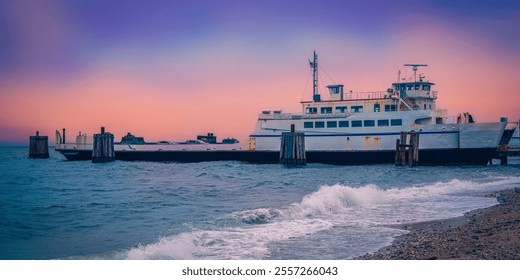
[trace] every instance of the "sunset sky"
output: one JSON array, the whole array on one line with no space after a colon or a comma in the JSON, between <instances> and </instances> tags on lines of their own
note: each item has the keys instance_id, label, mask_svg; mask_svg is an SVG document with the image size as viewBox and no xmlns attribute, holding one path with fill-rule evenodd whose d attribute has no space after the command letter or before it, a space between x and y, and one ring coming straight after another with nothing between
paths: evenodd
<instances>
[{"instance_id":1,"label":"sunset sky","mask_svg":"<svg viewBox=\"0 0 520 280\"><path fill-rule=\"evenodd\" d=\"M475 1L441 0L397 1L370 0L272 1L268 0L204 1L195 0L177 1L109 1L0 0L0 143L26 143L37 129L53 143L55 129L68 128L68 135L96 133L102 125L118 139L128 131L149 141L194 139L197 134L214 133L220 138L233 137L243 140L249 135L261 109L281 109L288 112L300 112L300 100L311 98L308 60L315 49L319 55L323 84L344 83L346 90L360 91L385 90L397 79L397 69L411 75L402 65L406 63L421 63L430 65L422 71L439 91L438 107L447 108L450 115L466 112L472 113L477 122L496 121L503 116L514 122L520 120L520 0Z\"/></svg>"}]
</instances>

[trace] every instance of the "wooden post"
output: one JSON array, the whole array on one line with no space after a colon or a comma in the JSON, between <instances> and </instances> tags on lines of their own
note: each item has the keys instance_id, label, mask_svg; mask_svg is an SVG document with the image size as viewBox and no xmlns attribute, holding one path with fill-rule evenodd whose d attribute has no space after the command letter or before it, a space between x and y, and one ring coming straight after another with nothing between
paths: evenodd
<instances>
[{"instance_id":1,"label":"wooden post","mask_svg":"<svg viewBox=\"0 0 520 280\"><path fill-rule=\"evenodd\" d=\"M507 165L508 161L507 155L502 155L500 158L500 164L503 165Z\"/></svg>"},{"instance_id":2,"label":"wooden post","mask_svg":"<svg viewBox=\"0 0 520 280\"><path fill-rule=\"evenodd\" d=\"M413 158L414 162L414 166L418 164L419 156L419 138L420 134L417 132L415 133L414 146L414 156Z\"/></svg>"},{"instance_id":3,"label":"wooden post","mask_svg":"<svg viewBox=\"0 0 520 280\"><path fill-rule=\"evenodd\" d=\"M401 165L399 164L400 154L400 139L396 139L396 144L395 161L395 165L397 166Z\"/></svg>"},{"instance_id":4,"label":"wooden post","mask_svg":"<svg viewBox=\"0 0 520 280\"><path fill-rule=\"evenodd\" d=\"M92 163L103 163L113 161L115 160L114 143L114 135L108 132L105 132L105 128L101 127L101 134L94 134L93 152L92 157Z\"/></svg>"},{"instance_id":5,"label":"wooden post","mask_svg":"<svg viewBox=\"0 0 520 280\"><path fill-rule=\"evenodd\" d=\"M413 156L414 149L415 133L416 132L412 131L408 134L410 134L410 137L409 142L410 140L408 147L408 154L407 161L408 164L411 168L413 165L413 160L414 154Z\"/></svg>"},{"instance_id":6,"label":"wooden post","mask_svg":"<svg viewBox=\"0 0 520 280\"><path fill-rule=\"evenodd\" d=\"M282 134L280 150L280 163L286 165L306 165L305 141L305 137L303 132L295 132L294 125L291 125L291 132L283 132Z\"/></svg>"},{"instance_id":7,"label":"wooden post","mask_svg":"<svg viewBox=\"0 0 520 280\"><path fill-rule=\"evenodd\" d=\"M41 136L39 135L39 131L36 131L36 136L30 136L29 158L49 158L48 143L48 136Z\"/></svg>"},{"instance_id":8,"label":"wooden post","mask_svg":"<svg viewBox=\"0 0 520 280\"><path fill-rule=\"evenodd\" d=\"M405 132L401 132L401 149L400 153L401 159L401 164L402 166L406 165L406 149L407 137L407 133Z\"/></svg>"}]
</instances>

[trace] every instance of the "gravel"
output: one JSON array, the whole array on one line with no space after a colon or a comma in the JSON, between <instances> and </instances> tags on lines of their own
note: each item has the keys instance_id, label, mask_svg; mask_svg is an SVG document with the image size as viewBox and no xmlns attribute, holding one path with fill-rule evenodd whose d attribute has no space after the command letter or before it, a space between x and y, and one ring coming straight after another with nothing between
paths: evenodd
<instances>
[{"instance_id":1,"label":"gravel","mask_svg":"<svg viewBox=\"0 0 520 280\"><path fill-rule=\"evenodd\" d=\"M433 260L437 259L450 260L460 259L465 260L520 260L520 188L515 188L494 194L500 204L487 208L469 212L460 217L450 219L410 224L399 225L398 227L409 231L409 233L398 237L394 240L393 244L374 253L362 256L357 259L376 260Z\"/></svg>"}]
</instances>

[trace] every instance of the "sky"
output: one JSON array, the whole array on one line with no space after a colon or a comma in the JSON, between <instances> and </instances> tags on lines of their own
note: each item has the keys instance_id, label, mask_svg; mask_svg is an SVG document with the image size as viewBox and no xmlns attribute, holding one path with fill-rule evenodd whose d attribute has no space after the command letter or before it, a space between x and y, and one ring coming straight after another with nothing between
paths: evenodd
<instances>
[{"instance_id":1,"label":"sky","mask_svg":"<svg viewBox=\"0 0 520 280\"><path fill-rule=\"evenodd\" d=\"M220 139L232 137L243 140L252 132L258 113L264 109L281 109L286 112L301 112L301 99L311 99L309 59L315 49L319 56L322 93L326 84L343 83L346 90L361 91L386 90L397 78L397 69L410 76L412 72L401 65L408 63L429 64L421 70L439 91L438 107L447 109L450 116L469 111L478 122L497 121L503 116L514 122L520 120L520 1L512 0L476 1L440 0L394 1L372 0L357 1L343 0L298 1L244 0L131 1L111 0L0 0L0 143L26 143L37 130L54 142L54 130L66 128L69 135L97 133L102 125L118 139L129 131L150 141L194 139L197 135L212 132Z\"/></svg>"}]
</instances>

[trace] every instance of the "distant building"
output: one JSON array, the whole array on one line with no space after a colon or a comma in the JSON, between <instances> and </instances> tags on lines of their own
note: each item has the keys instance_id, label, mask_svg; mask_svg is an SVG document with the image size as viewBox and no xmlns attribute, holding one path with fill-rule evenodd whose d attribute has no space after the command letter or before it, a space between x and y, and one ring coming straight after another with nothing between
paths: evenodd
<instances>
[{"instance_id":1,"label":"distant building","mask_svg":"<svg viewBox=\"0 0 520 280\"><path fill-rule=\"evenodd\" d=\"M145 144L145 142L144 137L137 137L128 132L127 135L123 136L121 142L119 143L124 144L131 144L135 145L140 144Z\"/></svg>"},{"instance_id":2,"label":"distant building","mask_svg":"<svg viewBox=\"0 0 520 280\"><path fill-rule=\"evenodd\" d=\"M232 144L239 143L239 141L237 139L233 138L225 138L227 139L223 139L222 142L224 144Z\"/></svg>"},{"instance_id":3,"label":"distant building","mask_svg":"<svg viewBox=\"0 0 520 280\"><path fill-rule=\"evenodd\" d=\"M200 135L198 137L197 135L197 140L199 140L209 144L216 144L217 142L217 140L216 136L213 135L213 133L209 133L205 136Z\"/></svg>"}]
</instances>

